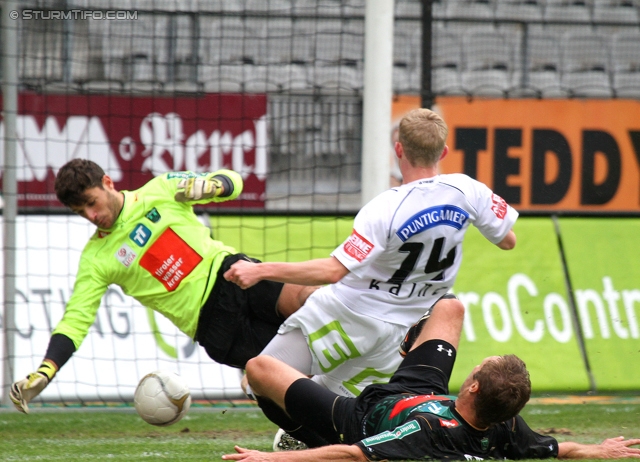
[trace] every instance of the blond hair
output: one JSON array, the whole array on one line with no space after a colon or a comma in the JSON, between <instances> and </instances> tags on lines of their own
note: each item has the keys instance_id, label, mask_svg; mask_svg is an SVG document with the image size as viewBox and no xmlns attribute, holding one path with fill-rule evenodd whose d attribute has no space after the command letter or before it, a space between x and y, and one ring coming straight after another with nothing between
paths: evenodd
<instances>
[{"instance_id":1,"label":"blond hair","mask_svg":"<svg viewBox=\"0 0 640 462\"><path fill-rule=\"evenodd\" d=\"M428 167L436 165L444 149L448 132L448 127L442 118L438 114L428 109L422 108L413 110L408 113L402 118L399 128L399 142L402 144L404 152L411 165L415 166Z\"/></svg>"}]
</instances>

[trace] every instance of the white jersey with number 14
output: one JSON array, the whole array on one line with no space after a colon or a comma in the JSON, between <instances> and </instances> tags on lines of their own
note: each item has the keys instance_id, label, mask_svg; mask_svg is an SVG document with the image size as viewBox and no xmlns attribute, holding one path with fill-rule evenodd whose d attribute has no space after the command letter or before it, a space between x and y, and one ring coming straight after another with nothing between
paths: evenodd
<instances>
[{"instance_id":1,"label":"white jersey with number 14","mask_svg":"<svg viewBox=\"0 0 640 462\"><path fill-rule=\"evenodd\" d=\"M388 322L411 325L439 298L452 288L461 264L463 236L471 223L491 242L497 244L505 238L517 219L518 213L485 185L463 174L449 174L416 181L384 192L365 205L355 218L353 233L331 254L351 271L340 282L331 286L334 293L345 305L357 312Z\"/></svg>"}]
</instances>

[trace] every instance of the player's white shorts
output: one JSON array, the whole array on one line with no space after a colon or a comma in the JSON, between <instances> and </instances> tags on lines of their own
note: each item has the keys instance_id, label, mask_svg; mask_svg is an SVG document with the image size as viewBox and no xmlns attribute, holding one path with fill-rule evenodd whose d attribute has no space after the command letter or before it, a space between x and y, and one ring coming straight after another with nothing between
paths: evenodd
<instances>
[{"instance_id":1,"label":"player's white shorts","mask_svg":"<svg viewBox=\"0 0 640 462\"><path fill-rule=\"evenodd\" d=\"M353 312L336 297L328 285L315 291L301 308L283 323L278 333L282 334L297 329L301 329L312 353L311 373L316 381L332 391L345 396L356 396L370 383L386 383L402 361L398 348L407 331L407 326L386 322L367 316Z\"/></svg>"}]
</instances>

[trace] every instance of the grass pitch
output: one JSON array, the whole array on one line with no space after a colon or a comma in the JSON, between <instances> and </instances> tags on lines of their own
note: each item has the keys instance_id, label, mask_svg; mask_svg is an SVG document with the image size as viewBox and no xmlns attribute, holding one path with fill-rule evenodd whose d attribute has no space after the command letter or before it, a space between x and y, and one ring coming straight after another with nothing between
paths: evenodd
<instances>
[{"instance_id":1,"label":"grass pitch","mask_svg":"<svg viewBox=\"0 0 640 462\"><path fill-rule=\"evenodd\" d=\"M59 410L54 408L36 409L29 416L4 408L0 413L0 461L156 461L206 461L219 460L222 454L233 452L234 445L270 451L276 427L267 420L257 408L229 408L217 407L193 407L187 416L177 424L166 428L150 426L141 420L131 408L120 408ZM598 443L607 438L623 435L627 438L640 437L640 398L602 400L598 405L590 400L579 399L571 401L578 404L538 404L541 400L534 400L523 410L522 414L533 430L550 434L560 441L570 440L585 443Z\"/></svg>"}]
</instances>

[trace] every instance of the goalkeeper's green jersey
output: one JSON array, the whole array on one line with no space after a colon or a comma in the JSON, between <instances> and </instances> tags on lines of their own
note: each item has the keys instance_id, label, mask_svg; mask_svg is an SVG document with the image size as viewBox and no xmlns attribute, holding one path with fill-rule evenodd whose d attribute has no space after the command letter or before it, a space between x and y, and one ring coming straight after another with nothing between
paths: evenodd
<instances>
[{"instance_id":1,"label":"goalkeeper's green jersey","mask_svg":"<svg viewBox=\"0 0 640 462\"><path fill-rule=\"evenodd\" d=\"M154 178L138 190L124 192L124 206L111 229L97 229L83 250L72 294L63 317L52 334L62 334L70 338L77 349L84 339L94 321L103 296L111 284L115 284L142 304L162 314L187 335L194 339L198 321L200 309L207 299L215 282L217 271L226 255L237 253L235 249L211 238L210 231L195 215L192 205L198 203L219 202L236 198L242 190L242 179L235 171L221 170L213 173L199 174L188 172L170 172ZM191 202L178 202L173 199L181 179L197 176L209 176L224 175L234 184L231 196Z\"/></svg>"}]
</instances>

